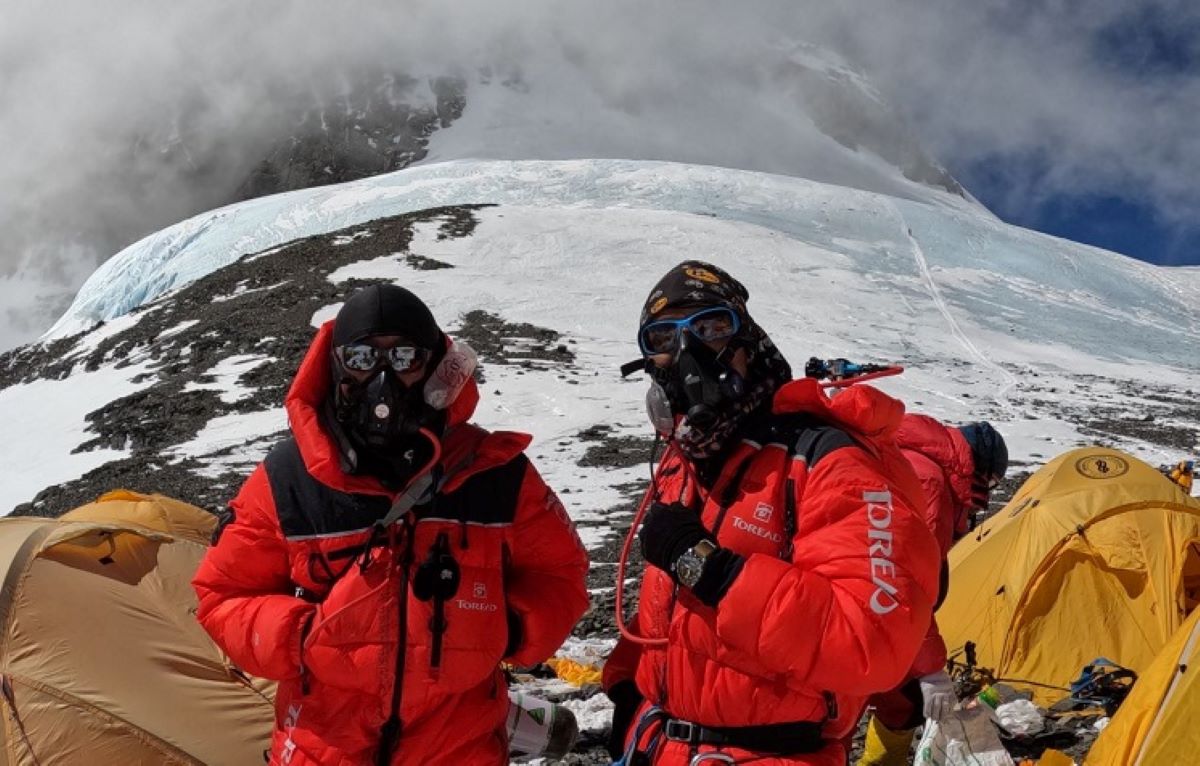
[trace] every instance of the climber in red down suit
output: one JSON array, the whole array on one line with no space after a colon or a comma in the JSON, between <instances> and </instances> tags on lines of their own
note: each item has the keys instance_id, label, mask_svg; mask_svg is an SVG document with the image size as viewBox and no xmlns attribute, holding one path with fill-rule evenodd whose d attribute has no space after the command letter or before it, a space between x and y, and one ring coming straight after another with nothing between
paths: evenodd
<instances>
[{"instance_id":1,"label":"climber in red down suit","mask_svg":"<svg viewBox=\"0 0 1200 766\"><path fill-rule=\"evenodd\" d=\"M528 435L487 431L467 422L478 401L471 353L445 336L424 303L404 288L378 284L355 293L317 334L286 398L292 436L276 446L245 482L194 580L201 623L238 666L251 674L279 681L270 764L340 766L420 764L507 764L506 682L499 663L533 664L552 656L587 606L585 551L560 501L523 454Z\"/></svg>"},{"instance_id":2,"label":"climber in red down suit","mask_svg":"<svg viewBox=\"0 0 1200 766\"><path fill-rule=\"evenodd\" d=\"M1002 435L987 421L974 422L955 428L924 415L906 414L895 438L920 480L925 494L924 519L937 540L942 561L942 578L937 605L945 596L949 583L949 570L946 558L953 543L971 530L971 512L987 508L990 494L1008 472L1008 450ZM950 714L958 700L952 682L946 672L947 650L935 620L931 620L924 642L904 682L895 689L871 697L874 714L869 722L864 751L856 766L894 766L908 763L914 729L928 718L939 720Z\"/></svg>"},{"instance_id":3,"label":"climber in red down suit","mask_svg":"<svg viewBox=\"0 0 1200 766\"><path fill-rule=\"evenodd\" d=\"M938 587L939 549L920 516L922 496L918 480L892 439L904 405L868 385L855 385L830 399L813 379L792 380L789 364L746 310L747 289L716 266L689 260L672 269L653 289L640 316L639 343L652 383L648 404L656 428L670 442L652 485L653 500L639 535L646 567L633 631L651 645L622 638L605 666L604 687L616 704L611 752L633 764L685 765L709 755L714 763L844 765L846 746L870 694L895 687L908 671L927 628Z\"/></svg>"}]
</instances>

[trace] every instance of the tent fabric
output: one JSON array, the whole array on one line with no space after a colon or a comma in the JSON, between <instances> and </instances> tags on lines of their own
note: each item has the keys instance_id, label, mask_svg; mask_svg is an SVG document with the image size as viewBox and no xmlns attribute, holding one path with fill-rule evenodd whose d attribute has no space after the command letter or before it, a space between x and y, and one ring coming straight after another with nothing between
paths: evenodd
<instances>
[{"instance_id":1,"label":"tent fabric","mask_svg":"<svg viewBox=\"0 0 1200 766\"><path fill-rule=\"evenodd\" d=\"M125 490L115 490L104 495L95 502L72 510L61 516L59 520L90 521L105 523L134 524L207 546L210 542L216 525L216 518L210 513L192 505L161 495L148 496Z\"/></svg>"},{"instance_id":2,"label":"tent fabric","mask_svg":"<svg viewBox=\"0 0 1200 766\"><path fill-rule=\"evenodd\" d=\"M1086 760L1087 766L1170 766L1194 762L1200 749L1200 620L1200 610L1196 610L1140 677L1114 717L1093 745Z\"/></svg>"},{"instance_id":3,"label":"tent fabric","mask_svg":"<svg viewBox=\"0 0 1200 766\"><path fill-rule=\"evenodd\" d=\"M272 686L236 672L196 621L196 597L189 583L215 526L215 517L201 509L164 497L121 491L55 519L0 518L0 705L3 721L0 766L44 764L262 764L273 723Z\"/></svg>"},{"instance_id":4,"label":"tent fabric","mask_svg":"<svg viewBox=\"0 0 1200 766\"><path fill-rule=\"evenodd\" d=\"M974 642L978 665L1031 692L1039 704L1048 705L1066 696L1069 684L1087 663L1101 656L1139 672L1147 667L1195 605L1195 569L1200 551L1200 504L1146 463L1117 450L1094 447L1075 450L1057 457L1033 475L1001 511L957 544L950 553L950 589L937 617L952 657L969 642Z\"/></svg>"}]
</instances>

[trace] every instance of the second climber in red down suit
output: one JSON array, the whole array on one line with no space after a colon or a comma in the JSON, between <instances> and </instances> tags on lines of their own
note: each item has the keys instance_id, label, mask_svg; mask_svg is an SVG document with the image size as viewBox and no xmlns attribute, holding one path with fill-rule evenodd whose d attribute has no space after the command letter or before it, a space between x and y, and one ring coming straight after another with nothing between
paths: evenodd
<instances>
[{"instance_id":1,"label":"second climber in red down suit","mask_svg":"<svg viewBox=\"0 0 1200 766\"><path fill-rule=\"evenodd\" d=\"M691 260L672 269L652 290L640 318L639 343L653 384L647 401L657 430L668 438L668 449L655 474L650 507L639 536L647 565L633 628L639 639L622 638L605 667L604 687L616 704L612 750L629 764L681 765L706 761L821 766L846 763L846 746L870 694L894 687L907 673L927 628L938 588L938 547L921 518L922 496L917 478L891 439L903 413L903 404L866 385L857 385L830 399L813 379L791 380L790 366L746 310L747 290L723 270Z\"/></svg>"},{"instance_id":2,"label":"second climber in red down suit","mask_svg":"<svg viewBox=\"0 0 1200 766\"><path fill-rule=\"evenodd\" d=\"M937 604L945 597L949 574L946 558L951 546L972 528L972 512L987 509L990 493L1007 474L1008 450L1002 435L987 421L975 422L956 428L925 415L906 414L895 438L920 480L925 495L924 518L937 539L942 565L942 580ZM857 766L889 766L908 763L914 729L927 718L940 720L950 713L957 700L951 680L946 672L947 650L935 620L931 620L925 640L904 682L894 690L872 696L870 703L875 712L869 724L865 750Z\"/></svg>"}]
</instances>

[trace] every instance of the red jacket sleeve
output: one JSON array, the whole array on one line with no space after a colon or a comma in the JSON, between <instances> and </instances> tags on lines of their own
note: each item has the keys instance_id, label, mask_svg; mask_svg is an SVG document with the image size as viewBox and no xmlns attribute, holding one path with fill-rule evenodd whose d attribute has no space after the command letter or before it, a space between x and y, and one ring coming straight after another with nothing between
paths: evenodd
<instances>
[{"instance_id":1,"label":"red jacket sleeve","mask_svg":"<svg viewBox=\"0 0 1200 766\"><path fill-rule=\"evenodd\" d=\"M250 674L273 680L284 680L300 673L302 632L316 607L294 596L286 545L279 528L264 467L260 465L247 480L236 498L230 503L235 518L222 531L216 544L208 550L193 580L199 601L198 618L203 627L238 666Z\"/></svg>"},{"instance_id":2,"label":"red jacket sleeve","mask_svg":"<svg viewBox=\"0 0 1200 766\"><path fill-rule=\"evenodd\" d=\"M929 624L938 585L939 554L934 540L917 510L907 506L899 494L892 493L877 461L862 449L850 447L833 451L814 467L798 497L799 520L792 563L762 554L749 555L742 571L716 609L716 635L731 648L755 655L763 664L821 690L862 696L897 685L907 673Z\"/></svg>"},{"instance_id":3,"label":"red jacket sleeve","mask_svg":"<svg viewBox=\"0 0 1200 766\"><path fill-rule=\"evenodd\" d=\"M589 605L586 577L588 566L587 553L562 503L531 465L527 469L518 499L507 585L508 606L517 613L521 625L522 641L509 660L519 665L532 665L549 658L560 646Z\"/></svg>"}]
</instances>

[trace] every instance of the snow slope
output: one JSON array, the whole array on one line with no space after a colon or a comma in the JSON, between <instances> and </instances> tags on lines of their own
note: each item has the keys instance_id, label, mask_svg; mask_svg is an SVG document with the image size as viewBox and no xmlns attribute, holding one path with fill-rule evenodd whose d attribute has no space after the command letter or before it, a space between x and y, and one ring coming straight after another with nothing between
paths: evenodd
<instances>
[{"instance_id":1,"label":"snow slope","mask_svg":"<svg viewBox=\"0 0 1200 766\"><path fill-rule=\"evenodd\" d=\"M766 225L799 234L811 230L820 238L822 210L843 201L850 211L874 207L879 196L795 178L705 166L612 160L580 161L460 161L412 168L351 183L297 191L243 202L198 215L140 240L105 262L83 285L71 307L47 334L48 338L60 337L116 316L231 262L243 254L269 248L294 239L382 217L443 205L481 203L542 206L629 207L696 213ZM971 208L965 200L943 194L944 206Z\"/></svg>"}]
</instances>

